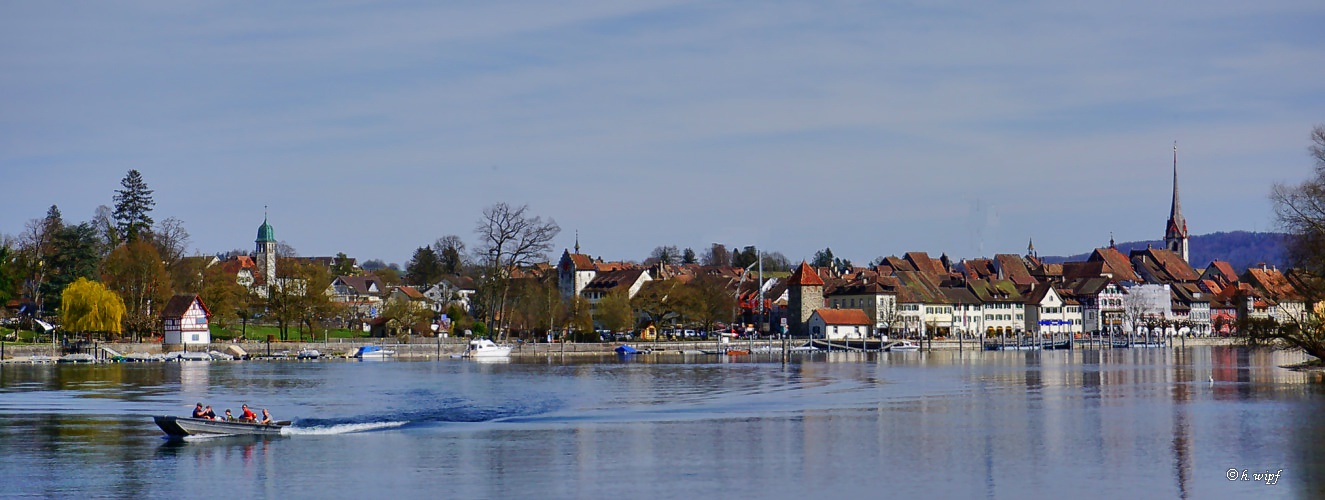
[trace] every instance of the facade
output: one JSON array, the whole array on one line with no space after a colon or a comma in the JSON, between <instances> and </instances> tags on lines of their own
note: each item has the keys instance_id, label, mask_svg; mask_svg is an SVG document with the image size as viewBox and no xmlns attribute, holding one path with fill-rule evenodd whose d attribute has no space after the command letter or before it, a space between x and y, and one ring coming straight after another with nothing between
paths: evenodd
<instances>
[{"instance_id":1,"label":"facade","mask_svg":"<svg viewBox=\"0 0 1325 500\"><path fill-rule=\"evenodd\" d=\"M863 339L870 335L873 327L873 320L861 309L818 309L813 311L807 321L808 330L811 338L824 338L830 340Z\"/></svg>"},{"instance_id":2,"label":"facade","mask_svg":"<svg viewBox=\"0 0 1325 500\"><path fill-rule=\"evenodd\" d=\"M576 253L571 254L569 250L564 251L558 265L558 285L564 299L580 295L585 288L594 278L597 273L593 260L587 255L579 254L579 246L577 241L576 248Z\"/></svg>"},{"instance_id":3,"label":"facade","mask_svg":"<svg viewBox=\"0 0 1325 500\"><path fill-rule=\"evenodd\" d=\"M874 322L873 332L881 335L888 331L890 324L897 314L897 294L894 288L885 285L877 281L866 283L858 283L845 285L833 289L830 296L825 298L826 305L834 309L861 309Z\"/></svg>"},{"instance_id":4,"label":"facade","mask_svg":"<svg viewBox=\"0 0 1325 500\"><path fill-rule=\"evenodd\" d=\"M162 315L164 326L162 341L164 348L179 347L185 349L191 346L204 346L210 344L211 340L208 320L211 314L198 295L177 295L172 297L163 310Z\"/></svg>"},{"instance_id":5,"label":"facade","mask_svg":"<svg viewBox=\"0 0 1325 500\"><path fill-rule=\"evenodd\" d=\"M788 281L788 308L787 312L788 330L792 336L809 336L810 332L808 322L814 311L824 307L824 282L813 269L804 261L793 273Z\"/></svg>"},{"instance_id":6,"label":"facade","mask_svg":"<svg viewBox=\"0 0 1325 500\"><path fill-rule=\"evenodd\" d=\"M1082 332L1081 306L1073 300L1066 298L1053 287L1046 285L1039 285L1027 296L1024 328L1028 332L1033 332L1043 334L1073 334Z\"/></svg>"}]
</instances>

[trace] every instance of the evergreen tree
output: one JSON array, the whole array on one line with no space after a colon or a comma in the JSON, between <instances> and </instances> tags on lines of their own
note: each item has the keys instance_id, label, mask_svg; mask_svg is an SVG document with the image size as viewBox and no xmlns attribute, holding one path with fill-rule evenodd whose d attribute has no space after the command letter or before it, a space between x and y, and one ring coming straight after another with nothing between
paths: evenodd
<instances>
[{"instance_id":1,"label":"evergreen tree","mask_svg":"<svg viewBox=\"0 0 1325 500\"><path fill-rule=\"evenodd\" d=\"M697 263L697 257L693 249L689 248L686 248L683 253L682 260L682 264L693 264Z\"/></svg>"},{"instance_id":2,"label":"evergreen tree","mask_svg":"<svg viewBox=\"0 0 1325 500\"><path fill-rule=\"evenodd\" d=\"M331 270L334 277L346 276L350 276L354 274L354 263L345 253L341 252L335 256Z\"/></svg>"},{"instance_id":3,"label":"evergreen tree","mask_svg":"<svg viewBox=\"0 0 1325 500\"><path fill-rule=\"evenodd\" d=\"M123 189L116 191L114 214L117 229L122 240L136 240L138 236L151 230L154 222L149 215L155 203L152 198L153 190L149 189L138 170L130 170L121 182Z\"/></svg>"},{"instance_id":4,"label":"evergreen tree","mask_svg":"<svg viewBox=\"0 0 1325 500\"><path fill-rule=\"evenodd\" d=\"M816 252L816 253L810 265L816 267L827 267L834 264L834 258L830 248L824 248L826 249Z\"/></svg>"},{"instance_id":5,"label":"evergreen tree","mask_svg":"<svg viewBox=\"0 0 1325 500\"><path fill-rule=\"evenodd\" d=\"M442 265L435 252L427 246L417 248L412 259L406 264L406 281L411 284L423 286L433 284L439 281L442 276Z\"/></svg>"},{"instance_id":6,"label":"evergreen tree","mask_svg":"<svg viewBox=\"0 0 1325 500\"><path fill-rule=\"evenodd\" d=\"M51 253L47 255L44 265L48 278L41 285L43 296L52 298L60 297L65 287L81 278L96 279L100 262L99 245L95 230L88 222L76 225L64 226L55 231L50 240Z\"/></svg>"}]
</instances>

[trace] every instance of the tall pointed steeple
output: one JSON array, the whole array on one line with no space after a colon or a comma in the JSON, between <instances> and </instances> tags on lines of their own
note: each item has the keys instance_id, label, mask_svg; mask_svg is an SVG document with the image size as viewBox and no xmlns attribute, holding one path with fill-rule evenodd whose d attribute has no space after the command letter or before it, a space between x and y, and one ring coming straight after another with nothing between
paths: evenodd
<instances>
[{"instance_id":1,"label":"tall pointed steeple","mask_svg":"<svg viewBox=\"0 0 1325 500\"><path fill-rule=\"evenodd\" d=\"M576 254L580 254L580 246L578 236L578 230L576 230L575 233L575 242L574 249Z\"/></svg>"},{"instance_id":2,"label":"tall pointed steeple","mask_svg":"<svg viewBox=\"0 0 1325 500\"><path fill-rule=\"evenodd\" d=\"M1188 230L1186 220L1182 213L1179 195L1177 165L1177 148L1175 140L1173 150L1173 190L1171 210L1166 226L1165 239L1165 248L1178 254L1186 261L1189 260Z\"/></svg>"}]
</instances>

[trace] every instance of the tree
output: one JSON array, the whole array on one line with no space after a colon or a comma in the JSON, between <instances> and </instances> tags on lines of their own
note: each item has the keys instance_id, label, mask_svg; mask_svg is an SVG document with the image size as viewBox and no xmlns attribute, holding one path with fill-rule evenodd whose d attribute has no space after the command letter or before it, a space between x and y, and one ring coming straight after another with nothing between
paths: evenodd
<instances>
[{"instance_id":1,"label":"tree","mask_svg":"<svg viewBox=\"0 0 1325 500\"><path fill-rule=\"evenodd\" d=\"M731 262L731 256L725 245L717 243L713 243L709 249L705 253L700 264L707 266L728 266Z\"/></svg>"},{"instance_id":2,"label":"tree","mask_svg":"<svg viewBox=\"0 0 1325 500\"><path fill-rule=\"evenodd\" d=\"M51 238L51 249L44 263L44 272L48 279L42 284L42 295L49 297L61 297L64 287L81 278L95 279L98 275L97 270L100 263L95 232L88 223L60 227Z\"/></svg>"},{"instance_id":3,"label":"tree","mask_svg":"<svg viewBox=\"0 0 1325 500\"><path fill-rule=\"evenodd\" d=\"M825 248L823 250L816 252L810 264L812 267L831 267L834 263L834 259L833 254L830 248Z\"/></svg>"},{"instance_id":4,"label":"tree","mask_svg":"<svg viewBox=\"0 0 1325 500\"><path fill-rule=\"evenodd\" d=\"M759 251L753 246L747 246L732 255L732 267L747 268L759 261Z\"/></svg>"},{"instance_id":5,"label":"tree","mask_svg":"<svg viewBox=\"0 0 1325 500\"><path fill-rule=\"evenodd\" d=\"M188 245L190 235L183 226L183 221L174 217L168 217L156 225L149 235L152 242L168 269L174 266L183 258Z\"/></svg>"},{"instance_id":6,"label":"tree","mask_svg":"<svg viewBox=\"0 0 1325 500\"><path fill-rule=\"evenodd\" d=\"M154 331L158 321L159 308L164 306L171 295L170 278L154 246L144 241L132 239L111 252L101 266L107 288L117 292L124 300L126 310L125 319L125 330L134 335L136 341L142 334Z\"/></svg>"},{"instance_id":7,"label":"tree","mask_svg":"<svg viewBox=\"0 0 1325 500\"><path fill-rule=\"evenodd\" d=\"M646 282L640 290L631 301L632 308L644 316L646 320L661 328L665 319L680 313L686 301L684 295L687 288L683 286L679 280L670 279Z\"/></svg>"},{"instance_id":8,"label":"tree","mask_svg":"<svg viewBox=\"0 0 1325 500\"><path fill-rule=\"evenodd\" d=\"M23 275L21 264L16 244L12 237L5 235L0 235L0 304L6 303L12 299L18 297Z\"/></svg>"},{"instance_id":9,"label":"tree","mask_svg":"<svg viewBox=\"0 0 1325 500\"><path fill-rule=\"evenodd\" d=\"M697 258L694 250L690 248L686 248L682 255L682 264L693 264L697 263Z\"/></svg>"},{"instance_id":10,"label":"tree","mask_svg":"<svg viewBox=\"0 0 1325 500\"><path fill-rule=\"evenodd\" d=\"M155 203L152 198L153 190L149 189L140 172L136 170L130 170L121 181L122 189L116 191L114 198L115 203L114 216L120 239L125 240L132 240L151 230L154 221L149 215Z\"/></svg>"},{"instance_id":11,"label":"tree","mask_svg":"<svg viewBox=\"0 0 1325 500\"><path fill-rule=\"evenodd\" d=\"M112 209L105 205L99 205L96 209L93 219L89 223L97 234L99 245L99 254L104 258L107 254L121 243L115 221Z\"/></svg>"},{"instance_id":12,"label":"tree","mask_svg":"<svg viewBox=\"0 0 1325 500\"><path fill-rule=\"evenodd\" d=\"M687 293L686 315L703 325L705 330L710 331L716 322L730 322L734 318L736 303L733 290L728 287L728 280L717 276L703 275L693 280L687 285L689 289Z\"/></svg>"},{"instance_id":13,"label":"tree","mask_svg":"<svg viewBox=\"0 0 1325 500\"><path fill-rule=\"evenodd\" d=\"M283 259L279 262L276 283L268 283L267 309L272 319L276 322L282 341L290 339L290 327L295 326L301 338L304 331L316 332L326 320L342 315L343 311L331 299L325 292L330 285L332 279L327 268L317 264L291 259Z\"/></svg>"},{"instance_id":14,"label":"tree","mask_svg":"<svg viewBox=\"0 0 1325 500\"><path fill-rule=\"evenodd\" d=\"M447 235L440 238L434 243L432 248L437 254L439 259L443 274L448 275L458 275L462 273L466 264L464 260L465 250L465 244L458 235Z\"/></svg>"},{"instance_id":15,"label":"tree","mask_svg":"<svg viewBox=\"0 0 1325 500\"><path fill-rule=\"evenodd\" d=\"M443 275L442 266L435 251L430 246L424 246L416 249L414 255L406 265L406 273L405 278L408 283L415 285L424 286L437 283Z\"/></svg>"},{"instance_id":16,"label":"tree","mask_svg":"<svg viewBox=\"0 0 1325 500\"><path fill-rule=\"evenodd\" d=\"M213 265L202 270L198 290L187 290L186 293L197 293L208 306L213 315L210 321L217 326L223 328L229 328L235 321L244 322L252 292L247 288L237 283L234 277L227 274L221 265Z\"/></svg>"},{"instance_id":17,"label":"tree","mask_svg":"<svg viewBox=\"0 0 1325 500\"><path fill-rule=\"evenodd\" d=\"M498 318L503 311L510 286L509 270L531 265L537 260L546 260L546 253L551 249L551 242L561 230L554 220L543 221L541 217L528 215L528 204L514 208L503 202L489 207L483 211L482 217L475 227L475 232L480 238L478 254L487 259L485 279L494 285L492 289L497 298L493 302L496 308L490 311L489 318Z\"/></svg>"},{"instance_id":18,"label":"tree","mask_svg":"<svg viewBox=\"0 0 1325 500\"><path fill-rule=\"evenodd\" d=\"M98 282L80 278L63 290L61 297L61 317L64 328L76 332L89 332L119 334L122 330L122 322L125 315L125 305L120 296Z\"/></svg>"},{"instance_id":19,"label":"tree","mask_svg":"<svg viewBox=\"0 0 1325 500\"><path fill-rule=\"evenodd\" d=\"M597 336L594 331L593 324L593 319L591 315L591 306L587 299L577 295L572 297L567 305L566 315L568 326L572 339L576 341L589 341L594 342L598 341Z\"/></svg>"},{"instance_id":20,"label":"tree","mask_svg":"<svg viewBox=\"0 0 1325 500\"><path fill-rule=\"evenodd\" d=\"M1308 306L1309 313L1300 318L1285 318L1285 323L1274 327L1250 324L1240 324L1239 329L1246 337L1250 345L1276 345L1300 349L1320 361L1325 359L1325 311L1319 306L1325 298L1325 125L1317 125L1312 129L1308 151L1314 162L1314 177L1296 185L1275 184L1270 197L1274 203L1277 221L1287 234L1286 241L1289 262L1293 268L1292 275Z\"/></svg>"},{"instance_id":21,"label":"tree","mask_svg":"<svg viewBox=\"0 0 1325 500\"><path fill-rule=\"evenodd\" d=\"M676 264L681 258L680 252L676 246L657 246L651 253L649 258L659 263L669 265Z\"/></svg>"},{"instance_id":22,"label":"tree","mask_svg":"<svg viewBox=\"0 0 1325 500\"><path fill-rule=\"evenodd\" d=\"M345 253L340 252L335 255L331 269L332 274L337 277L342 276L349 276L354 275L355 272L353 259L349 258Z\"/></svg>"},{"instance_id":23,"label":"tree","mask_svg":"<svg viewBox=\"0 0 1325 500\"><path fill-rule=\"evenodd\" d=\"M787 272L791 270L792 264L782 253L774 252L766 253L762 254L762 266L764 271Z\"/></svg>"},{"instance_id":24,"label":"tree","mask_svg":"<svg viewBox=\"0 0 1325 500\"><path fill-rule=\"evenodd\" d=\"M633 312L627 292L623 290L615 290L600 299L595 308L597 322L607 329L613 332L620 332L630 330L634 325L634 320Z\"/></svg>"}]
</instances>

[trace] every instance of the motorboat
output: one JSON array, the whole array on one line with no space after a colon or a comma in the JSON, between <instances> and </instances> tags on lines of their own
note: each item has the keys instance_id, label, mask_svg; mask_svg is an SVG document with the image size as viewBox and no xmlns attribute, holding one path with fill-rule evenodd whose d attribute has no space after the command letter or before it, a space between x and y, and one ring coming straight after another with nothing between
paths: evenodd
<instances>
[{"instance_id":1,"label":"motorboat","mask_svg":"<svg viewBox=\"0 0 1325 500\"><path fill-rule=\"evenodd\" d=\"M318 350L305 348L300 350L297 354L296 358L301 360L312 359L317 359L322 357L322 353Z\"/></svg>"},{"instance_id":2,"label":"motorboat","mask_svg":"<svg viewBox=\"0 0 1325 500\"><path fill-rule=\"evenodd\" d=\"M153 416L155 423L170 437L199 436L250 435L280 435L282 428L290 425L291 421L278 421L272 424L267 424L199 418L168 416Z\"/></svg>"},{"instance_id":3,"label":"motorboat","mask_svg":"<svg viewBox=\"0 0 1325 500\"><path fill-rule=\"evenodd\" d=\"M636 354L640 352L639 350L632 347L628 345L622 345L615 348L614 351L618 354L625 355Z\"/></svg>"},{"instance_id":4,"label":"motorboat","mask_svg":"<svg viewBox=\"0 0 1325 500\"><path fill-rule=\"evenodd\" d=\"M888 348L889 353L912 353L915 351L920 350L920 346L911 341L898 341L897 344L890 345Z\"/></svg>"},{"instance_id":5,"label":"motorboat","mask_svg":"<svg viewBox=\"0 0 1325 500\"><path fill-rule=\"evenodd\" d=\"M476 339L470 341L468 348L460 356L464 358L500 358L509 357L512 347L505 345L499 345L488 339Z\"/></svg>"},{"instance_id":6,"label":"motorboat","mask_svg":"<svg viewBox=\"0 0 1325 500\"><path fill-rule=\"evenodd\" d=\"M351 357L362 359L388 359L396 353L390 350L386 350L379 346L373 345L366 345L358 348L358 349Z\"/></svg>"},{"instance_id":7,"label":"motorboat","mask_svg":"<svg viewBox=\"0 0 1325 500\"><path fill-rule=\"evenodd\" d=\"M231 361L235 359L233 355L216 350L212 350L207 353L213 360L222 361Z\"/></svg>"}]
</instances>

